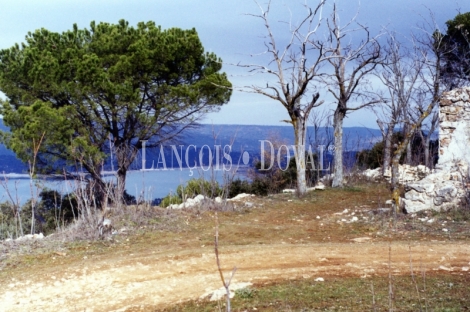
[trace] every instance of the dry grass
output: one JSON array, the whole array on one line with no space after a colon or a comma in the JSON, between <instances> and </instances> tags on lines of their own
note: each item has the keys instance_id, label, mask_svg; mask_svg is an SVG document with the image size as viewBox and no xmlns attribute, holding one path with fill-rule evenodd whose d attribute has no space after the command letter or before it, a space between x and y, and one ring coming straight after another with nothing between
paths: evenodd
<instances>
[{"instance_id":1,"label":"dry grass","mask_svg":"<svg viewBox=\"0 0 470 312\"><path fill-rule=\"evenodd\" d=\"M390 196L386 185L370 183L357 186L313 192L301 199L297 198L292 194L279 194L266 197L253 197L241 202L231 204L228 208L215 207L175 210L162 209L157 207L141 206L131 206L114 211L111 218L116 229L124 234L105 242L111 246L124 237L138 241L135 247L143 245L147 248L148 241L141 241L142 237L151 239L153 243L163 246L172 246L175 240L192 245L195 239L202 245L211 245L213 241L213 210L219 210L220 238L224 245L272 244L277 243L344 242L362 235L367 235L377 240L398 240L468 239L470 235L468 224L470 213L460 211L449 214L430 212L422 212L416 215L400 215L395 225L390 214L379 210L388 206L384 203ZM104 244L98 240L96 227L88 223L86 232L80 228L86 225L78 224L42 241L19 243L1 243L3 260L10 254L20 257L23 252L32 253L35 249L47 251L50 244L52 250L67 250L72 246ZM435 222L422 221L427 216ZM350 222L353 217L357 217L358 221ZM448 231L443 231L443 224Z\"/></svg>"},{"instance_id":2,"label":"dry grass","mask_svg":"<svg viewBox=\"0 0 470 312\"><path fill-rule=\"evenodd\" d=\"M470 235L470 213L461 210L448 213L423 212L415 215L402 215L395 221L391 215L380 208L386 208L385 201L391 196L385 184L365 183L358 186L312 192L300 200L291 194L280 194L263 198L254 197L233 205L226 211L220 207L208 207L211 209L186 209L178 211L145 206L128 207L113 214L113 221L117 230L126 230L105 240L86 241L73 239L63 232L45 240L20 243L1 243L0 283L14 276L27 276L38 270L46 273L55 264L76 266L85 256L90 259L145 251L158 246L162 255L170 255L176 250L189 250L195 246L212 246L214 241L214 209L219 210L219 238L222 245L292 244L349 242L355 237L369 237L375 241L468 240ZM377 304L377 312L388 308L388 279L384 277L374 277L368 280L345 275L321 284L310 279L272 282L255 286L233 300L233 311L251 311L254 307L259 311L357 311L372 310L373 297ZM432 311L459 311L468 309L468 275L446 275L426 276L426 290L421 297L427 299ZM417 295L410 276L394 277L397 311L419 311ZM217 305L204 301L192 301L183 305L176 306L166 311L214 311ZM419 288L423 289L423 280L418 278ZM374 285L374 295L370 292Z\"/></svg>"},{"instance_id":3,"label":"dry grass","mask_svg":"<svg viewBox=\"0 0 470 312\"><path fill-rule=\"evenodd\" d=\"M350 277L328 279L324 282L316 282L312 280L300 280L280 281L268 284L256 285L249 289L239 291L232 301L233 311L267 311L271 312L288 311L355 311L359 312L366 311L388 311L388 278L378 277L365 279ZM468 284L470 280L470 276L446 275L435 275L426 278L426 291L422 291L421 297L423 297L420 303L414 290L409 276L398 276L394 278L395 300L395 311L426 311L426 304L428 308L427 311L470 311L470 304L468 300ZM177 305L163 310L167 312L212 311L218 311L218 307L221 303L204 300L196 300ZM149 309L148 311L157 311Z\"/></svg>"}]
</instances>

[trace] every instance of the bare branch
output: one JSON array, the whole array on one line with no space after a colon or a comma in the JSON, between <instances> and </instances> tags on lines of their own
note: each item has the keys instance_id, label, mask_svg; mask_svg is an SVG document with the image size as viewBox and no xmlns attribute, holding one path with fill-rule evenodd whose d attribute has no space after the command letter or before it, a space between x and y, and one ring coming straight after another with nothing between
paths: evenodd
<instances>
[{"instance_id":1,"label":"bare branch","mask_svg":"<svg viewBox=\"0 0 470 312\"><path fill-rule=\"evenodd\" d=\"M288 41L282 47L278 45L276 38L268 18L271 6L270 0L264 10L257 0L254 0L260 10L261 14L247 14L262 20L266 33L265 51L261 55L269 55L268 65L250 64L238 64L239 67L247 68L251 72L259 74L267 74L275 78L275 86L267 84L263 87L256 85L247 86L245 92L257 93L281 103L286 109L290 119L285 121L293 124L295 136L297 175L297 193L301 196L306 192L305 169L305 156L306 122L312 109L320 105L325 101L319 101L319 96L313 83L315 79L321 76L320 69L325 60L325 52L323 44L317 35L323 20L323 8L326 0L322 0L313 8L304 3L305 13L297 25L293 25L291 17L288 23L290 33ZM306 100L310 94L314 94L311 101Z\"/></svg>"},{"instance_id":2,"label":"bare branch","mask_svg":"<svg viewBox=\"0 0 470 312\"><path fill-rule=\"evenodd\" d=\"M328 91L332 94L336 101L336 105L333 124L334 128L335 144L334 171L335 172L332 187L340 187L343 185L343 162L342 158L343 146L343 120L350 111L354 111L383 102L381 97L374 96L367 92L366 79L382 61L381 52L381 48L377 40L382 34L372 37L366 27L356 22L357 14L343 26L340 26L337 6L335 2L330 18L327 21L328 35L326 42L322 45L325 55L325 60L329 63L332 68L333 73L325 75L321 77L323 81L328 87ZM365 34L363 39L359 44L355 45L350 42L344 45L351 33L361 32ZM350 101L359 99L364 102L360 105L351 108ZM352 27L352 25L357 25L357 27Z\"/></svg>"}]
</instances>

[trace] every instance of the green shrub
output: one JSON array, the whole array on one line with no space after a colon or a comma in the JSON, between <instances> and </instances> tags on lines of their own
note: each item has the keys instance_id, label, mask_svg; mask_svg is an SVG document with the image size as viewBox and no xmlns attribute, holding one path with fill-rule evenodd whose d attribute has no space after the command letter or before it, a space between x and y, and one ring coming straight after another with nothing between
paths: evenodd
<instances>
[{"instance_id":1,"label":"green shrub","mask_svg":"<svg viewBox=\"0 0 470 312\"><path fill-rule=\"evenodd\" d=\"M203 195L207 197L214 198L222 195L222 190L217 182L207 181L201 178L197 179L192 179L187 181L186 185L179 185L176 190L176 194L171 195L171 194L163 198L160 204L161 207L167 207L172 204L180 204L183 202L183 198L185 199L189 198L193 198L198 195Z\"/></svg>"},{"instance_id":2,"label":"green shrub","mask_svg":"<svg viewBox=\"0 0 470 312\"><path fill-rule=\"evenodd\" d=\"M252 187L249 181L245 180L237 179L231 182L228 187L228 198L232 198L239 194L246 193L251 194L252 192Z\"/></svg>"},{"instance_id":3,"label":"green shrub","mask_svg":"<svg viewBox=\"0 0 470 312\"><path fill-rule=\"evenodd\" d=\"M201 194L207 197L214 198L222 194L222 190L217 182L213 182L209 181L200 178L198 179L192 179L187 182L186 186L180 185L177 188L176 193L181 199L186 198L192 198L200 194Z\"/></svg>"},{"instance_id":4,"label":"green shrub","mask_svg":"<svg viewBox=\"0 0 470 312\"><path fill-rule=\"evenodd\" d=\"M180 204L182 203L182 199L177 195L175 194L171 195L171 194L163 198L160 204L160 207L166 208L167 207L170 205L175 204Z\"/></svg>"},{"instance_id":5,"label":"green shrub","mask_svg":"<svg viewBox=\"0 0 470 312\"><path fill-rule=\"evenodd\" d=\"M272 166L272 168L268 170L259 170L261 167L261 163L256 161L255 165L256 171L252 173L251 192L252 194L264 196L268 194L280 193L284 188L295 188L297 181L297 171L295 158L291 157L286 169L282 170L277 166ZM306 153L306 179L308 184L313 185L317 182L317 173L311 163L312 159L311 160ZM315 153L313 156L313 162L318 163L317 156Z\"/></svg>"},{"instance_id":6,"label":"green shrub","mask_svg":"<svg viewBox=\"0 0 470 312\"><path fill-rule=\"evenodd\" d=\"M270 193L273 193L278 191L273 191L273 185L272 180L267 177L255 177L251 183L251 193L257 195L262 196L266 196Z\"/></svg>"},{"instance_id":7,"label":"green shrub","mask_svg":"<svg viewBox=\"0 0 470 312\"><path fill-rule=\"evenodd\" d=\"M9 202L4 202L0 204L0 241L10 237L15 238L21 234L21 230L19 227L18 219L15 217L14 210L15 210ZM23 225L23 231L27 230Z\"/></svg>"},{"instance_id":8,"label":"green shrub","mask_svg":"<svg viewBox=\"0 0 470 312\"><path fill-rule=\"evenodd\" d=\"M253 298L255 294L255 290L247 287L239 289L238 288L235 292L235 296L238 298L243 299L251 299Z\"/></svg>"},{"instance_id":9,"label":"green shrub","mask_svg":"<svg viewBox=\"0 0 470 312\"><path fill-rule=\"evenodd\" d=\"M232 198L239 194L245 193L252 194L260 196L266 196L271 193L273 193L273 185L271 177L260 175L256 175L252 181L244 180L237 179L231 182L228 187L228 198Z\"/></svg>"}]
</instances>

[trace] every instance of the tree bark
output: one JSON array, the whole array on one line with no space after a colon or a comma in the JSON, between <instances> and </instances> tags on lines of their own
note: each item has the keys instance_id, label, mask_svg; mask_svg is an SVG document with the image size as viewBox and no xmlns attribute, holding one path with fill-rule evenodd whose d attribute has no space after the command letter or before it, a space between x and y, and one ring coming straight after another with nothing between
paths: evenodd
<instances>
[{"instance_id":1,"label":"tree bark","mask_svg":"<svg viewBox=\"0 0 470 312\"><path fill-rule=\"evenodd\" d=\"M428 168L432 169L433 165L434 167L434 163L435 162L431 161L430 154L430 145L431 137L435 129L439 122L439 115L438 113L434 113L431 123L431 126L427 135L424 140L425 144L424 148L425 158L425 164Z\"/></svg>"},{"instance_id":2,"label":"tree bark","mask_svg":"<svg viewBox=\"0 0 470 312\"><path fill-rule=\"evenodd\" d=\"M387 169L390 167L391 163L391 156L393 132L393 128L389 126L386 131L384 139L383 159L382 174L383 175L385 174Z\"/></svg>"},{"instance_id":3,"label":"tree bark","mask_svg":"<svg viewBox=\"0 0 470 312\"><path fill-rule=\"evenodd\" d=\"M399 176L398 172L399 166L399 161L404 148L403 144L396 151L392 160L391 173L391 182L392 198L394 207L393 212L394 217L396 217L398 212L401 207L400 206L400 196L398 180Z\"/></svg>"},{"instance_id":4,"label":"tree bark","mask_svg":"<svg viewBox=\"0 0 470 312\"><path fill-rule=\"evenodd\" d=\"M306 170L305 149L306 137L306 133L305 118L300 116L293 121L295 136L295 155L297 174L297 194L300 198L305 195L307 191Z\"/></svg>"},{"instance_id":5,"label":"tree bark","mask_svg":"<svg viewBox=\"0 0 470 312\"><path fill-rule=\"evenodd\" d=\"M112 197L112 201L116 204L120 204L124 202L124 195L126 184L126 179L127 173L131 165L135 159L139 150L142 148L142 141L140 140L132 146L132 142L128 142L116 141L115 146L115 154L117 162L118 167L117 172L117 186L113 190Z\"/></svg>"},{"instance_id":6,"label":"tree bark","mask_svg":"<svg viewBox=\"0 0 470 312\"><path fill-rule=\"evenodd\" d=\"M429 154L430 152L429 148L430 140L430 132L426 137L422 131L417 132L419 133L423 150L424 155L423 157L424 165L429 168L430 168Z\"/></svg>"},{"instance_id":7,"label":"tree bark","mask_svg":"<svg viewBox=\"0 0 470 312\"><path fill-rule=\"evenodd\" d=\"M424 143L425 141L424 152L424 156L425 166L429 168L431 168L430 153L430 140L431 134L429 133L426 137Z\"/></svg>"},{"instance_id":8,"label":"tree bark","mask_svg":"<svg viewBox=\"0 0 470 312\"><path fill-rule=\"evenodd\" d=\"M346 111L342 109L339 104L335 111L334 116L334 126L335 149L334 160L334 176L332 184L332 187L343 187L343 159L342 155L343 147L343 122L346 112Z\"/></svg>"},{"instance_id":9,"label":"tree bark","mask_svg":"<svg viewBox=\"0 0 470 312\"><path fill-rule=\"evenodd\" d=\"M115 189L113 194L114 198L112 200L118 204L124 202L124 195L126 182L127 168L125 168L121 167L117 172L117 184L116 189Z\"/></svg>"},{"instance_id":10,"label":"tree bark","mask_svg":"<svg viewBox=\"0 0 470 312\"><path fill-rule=\"evenodd\" d=\"M103 209L106 205L107 200L108 202L107 187L106 182L104 181L102 176L101 175L101 169L93 171L91 175L92 179L89 185L92 189L90 191L92 196L94 196L94 201L97 209Z\"/></svg>"},{"instance_id":11,"label":"tree bark","mask_svg":"<svg viewBox=\"0 0 470 312\"><path fill-rule=\"evenodd\" d=\"M412 154L411 141L412 137L411 137L408 142L406 146L406 164L408 165L412 165L413 163Z\"/></svg>"}]
</instances>

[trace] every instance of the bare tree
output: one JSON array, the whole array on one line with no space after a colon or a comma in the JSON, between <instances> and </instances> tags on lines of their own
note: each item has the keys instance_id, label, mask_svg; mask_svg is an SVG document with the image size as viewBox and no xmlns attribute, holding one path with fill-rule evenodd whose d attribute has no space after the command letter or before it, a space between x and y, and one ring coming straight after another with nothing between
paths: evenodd
<instances>
[{"instance_id":1,"label":"bare tree","mask_svg":"<svg viewBox=\"0 0 470 312\"><path fill-rule=\"evenodd\" d=\"M333 120L335 142L334 175L332 187L341 187L343 183L343 120L349 112L358 110L371 105L381 102L381 98L371 97L366 90L366 80L369 75L381 61L381 49L377 39L380 35L372 37L366 27L356 22L356 16L352 19L344 26L339 25L339 18L336 4L334 4L331 18L327 21L329 33L328 37L326 41L328 46L325 50L327 60L333 68L334 73L326 76L324 80L328 86L328 90L334 97L336 101L336 107ZM359 31L365 33L365 38L356 45L351 40L352 33L355 33ZM351 101L361 100L362 104L355 106L351 106Z\"/></svg>"},{"instance_id":2,"label":"bare tree","mask_svg":"<svg viewBox=\"0 0 470 312\"><path fill-rule=\"evenodd\" d=\"M321 111L312 113L309 119L310 124L313 129L313 136L312 133L308 133L309 143L314 146L314 150L317 151L318 146L323 145L326 147L333 143L333 138L330 134L331 120L331 116L327 110L321 110Z\"/></svg>"},{"instance_id":3,"label":"bare tree","mask_svg":"<svg viewBox=\"0 0 470 312\"><path fill-rule=\"evenodd\" d=\"M250 64L238 64L240 66L249 68L251 72L269 75L275 79L274 85L268 83L264 86L251 85L246 87L251 92L263 95L281 103L286 109L291 120L285 121L292 124L295 132L295 155L297 174L297 196L305 195L307 189L306 176L305 146L308 116L313 108L320 105L324 102L319 100L319 93L314 93L312 83L315 78L319 76L319 69L324 60L324 53L323 44L317 42L316 34L322 21L322 12L325 0L321 0L315 8L310 7L306 2L304 6L306 14L296 26L289 22L290 32L290 37L287 43L281 48L278 44L269 20L271 1L269 1L265 9L255 0L261 11L260 15L248 14L262 20L267 33L265 45L266 50L263 54L267 54L269 58L268 65ZM307 96L311 96L311 100L307 100Z\"/></svg>"},{"instance_id":4,"label":"bare tree","mask_svg":"<svg viewBox=\"0 0 470 312\"><path fill-rule=\"evenodd\" d=\"M317 164L315 168L317 180L319 179L320 175L320 171L324 170L328 170L329 166L324 167L324 163L323 153L332 145L334 141L333 136L331 132L331 116L328 111L324 110L317 112L313 112L309 119L311 125L313 129L313 137L311 132L309 132L308 137L309 144L313 146L313 150L317 157Z\"/></svg>"},{"instance_id":5,"label":"bare tree","mask_svg":"<svg viewBox=\"0 0 470 312\"><path fill-rule=\"evenodd\" d=\"M217 211L215 213L215 220L216 224L215 229L214 244L214 248L216 259L217 268L219 273L219 275L226 292L226 312L230 312L231 310L230 286L232 279L234 276L237 269L237 267L233 268L229 279L227 281L224 277L221 266L219 256L219 225Z\"/></svg>"},{"instance_id":6,"label":"bare tree","mask_svg":"<svg viewBox=\"0 0 470 312\"><path fill-rule=\"evenodd\" d=\"M439 123L439 116L438 112L434 112L432 116L428 131L426 136L424 136L423 131L419 132L421 136L423 146L424 150L424 163L426 167L431 168L433 167L433 159L434 159L430 153L430 144L432 136Z\"/></svg>"},{"instance_id":7,"label":"bare tree","mask_svg":"<svg viewBox=\"0 0 470 312\"><path fill-rule=\"evenodd\" d=\"M412 153L415 158L408 164L420 164L424 163L428 168L432 167L430 151L430 143L432 135L439 124L439 115L436 107L432 109L435 111L427 117L420 125L417 125L414 137L420 139L420 146L415 146L414 149L419 148L418 152L415 151ZM409 113L409 119L413 124L417 123L419 119L429 102L429 96L430 92L425 83L418 93L416 100L416 106ZM410 141L407 146L411 146ZM408 152L408 147L407 148L407 154Z\"/></svg>"},{"instance_id":8,"label":"bare tree","mask_svg":"<svg viewBox=\"0 0 470 312\"><path fill-rule=\"evenodd\" d=\"M410 111L415 102L415 98L420 86L420 76L424 65L419 56L415 50L409 50L398 41L395 33L390 33L384 51L387 56L385 61L379 72L378 77L386 88L388 95L384 105L380 106L380 114L376 111L378 117L377 121L382 133L384 141L383 158L383 173L390 168L392 153L392 139L394 131L397 125L402 125L404 129L408 129ZM411 146L407 143L407 149ZM412 156L409 150L408 155Z\"/></svg>"},{"instance_id":9,"label":"bare tree","mask_svg":"<svg viewBox=\"0 0 470 312\"><path fill-rule=\"evenodd\" d=\"M422 34L419 36L413 35L414 46L419 53L420 59L423 64L423 68L420 72L420 79L422 83L422 94L426 95L425 102L420 107L418 117L414 120L409 129L395 151L392 159L391 182L392 196L395 208L394 211L395 216L400 206L400 196L398 184L398 171L399 161L402 155L410 141L415 134L416 130L420 128L424 121L433 111L440 99L442 92L449 88L442 78L441 71L444 58L448 52L444 43L442 34L436 30L438 28L433 17L432 23L428 23L427 27L422 27Z\"/></svg>"}]
</instances>

